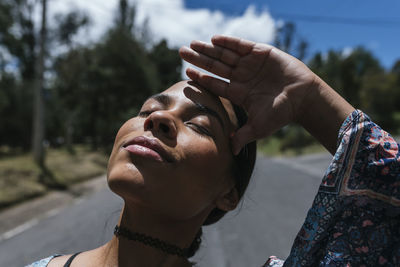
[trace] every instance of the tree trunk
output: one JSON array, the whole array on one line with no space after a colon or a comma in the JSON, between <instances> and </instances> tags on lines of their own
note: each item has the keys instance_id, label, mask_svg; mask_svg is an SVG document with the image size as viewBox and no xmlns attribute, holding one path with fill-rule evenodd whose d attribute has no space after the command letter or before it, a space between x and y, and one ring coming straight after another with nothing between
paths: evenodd
<instances>
[{"instance_id":1,"label":"tree trunk","mask_svg":"<svg viewBox=\"0 0 400 267\"><path fill-rule=\"evenodd\" d=\"M36 66L36 77L34 87L33 124L33 129L32 150L35 163L39 165L43 170L44 166L44 149L43 145L44 137L44 102L43 98L44 78L44 64L46 37L47 31L46 26L46 22L47 0L42 0L42 25L40 35L40 48Z\"/></svg>"},{"instance_id":2,"label":"tree trunk","mask_svg":"<svg viewBox=\"0 0 400 267\"><path fill-rule=\"evenodd\" d=\"M73 147L73 138L74 128L73 123L74 117L75 117L73 112L71 112L67 115L66 124L66 147L68 152L72 155L76 154L75 153L75 151Z\"/></svg>"}]
</instances>

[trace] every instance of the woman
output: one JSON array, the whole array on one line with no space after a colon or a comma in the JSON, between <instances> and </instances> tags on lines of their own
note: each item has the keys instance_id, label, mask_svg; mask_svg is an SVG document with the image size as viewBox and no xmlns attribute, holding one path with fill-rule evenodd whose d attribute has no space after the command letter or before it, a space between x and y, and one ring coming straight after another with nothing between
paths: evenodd
<instances>
[{"instance_id":1,"label":"woman","mask_svg":"<svg viewBox=\"0 0 400 267\"><path fill-rule=\"evenodd\" d=\"M124 205L114 237L106 244L96 249L72 255L53 256L31 265L34 266L192 266L188 258L194 255L200 244L201 226L216 222L228 211L235 208L247 187L254 166L256 150L255 142L248 144L236 157L232 154L229 137L237 128L245 123L245 113L225 99L219 98L191 82L179 82L160 94L152 96L144 103L138 115L125 123L118 132L109 161L107 177L110 189L124 199Z\"/></svg>"},{"instance_id":2,"label":"woman","mask_svg":"<svg viewBox=\"0 0 400 267\"><path fill-rule=\"evenodd\" d=\"M273 47L236 38L223 36L214 36L211 44L194 41L189 48L185 47L180 50L181 57L191 63L229 80L228 82L217 79L191 68L187 70L188 76L196 83L219 96L228 114L232 113L226 105L226 99L246 110L249 116L248 121L231 135L227 133L225 142L215 142L214 150L223 153L206 162L207 169L215 166L215 170L226 170L229 163L230 150L228 140L230 135L233 155L250 155L245 145L259 138L267 136L290 122L298 122L315 137L335 156L323 180L319 191L286 261L270 257L265 266L400 266L399 223L400 190L399 163L399 146L390 136L373 123L360 111L356 110L302 63L296 59ZM188 246L204 219L218 209L219 213L230 210L236 205L240 195L229 178L220 180L206 178L197 164L188 164L202 176L190 181L178 179L177 188L192 188L187 195L171 189L164 193L159 187L159 183L170 189L168 181L157 179L159 172L145 164L144 155L137 152L140 160L132 164L119 160L119 148L125 149L123 138L127 124L117 136L116 146L110 159L109 181L111 189L125 196L126 205L120 221L122 225L134 226L135 220L124 214L135 213L137 202L148 209L142 210L139 227L131 227L136 231L141 230L180 246ZM155 250L125 240L114 238L109 245L81 256L78 266L87 266L83 263L96 261L100 266L112 261L120 266L137 264L141 266L156 266L161 263L165 266L184 266L189 262L171 257L161 257L162 252L156 255ZM144 130L159 129L158 133L169 134L171 128L145 121L141 124ZM174 222L168 230L162 223L154 220L154 214L162 214ZM188 168L172 170L166 167L161 170L163 174L176 171L183 176L189 172ZM144 105L142 115L152 117L160 112L150 113L146 110L154 105L150 102ZM49 266L62 266L68 258L52 259ZM205 186L197 181L204 179L212 184L213 190L199 190ZM171 198L172 206L165 202L167 192L177 193L177 198ZM175 223L190 218L198 218L190 225ZM182 140L175 143L173 138L164 144L172 147L181 145ZM177 98L187 97L186 84ZM157 262L132 261L133 259L150 260L152 256ZM146 253L144 259L134 254L141 251ZM142 179L142 172L153 179ZM201 154L211 150L198 148ZM217 177L229 177L225 171ZM163 108L157 101L154 107ZM147 185L155 190L144 190ZM117 253L118 243L122 251ZM135 179L129 178L133 171ZM189 202L181 205L182 199ZM217 107L209 103L217 112ZM152 226L149 230L147 224Z\"/></svg>"},{"instance_id":3,"label":"woman","mask_svg":"<svg viewBox=\"0 0 400 267\"><path fill-rule=\"evenodd\" d=\"M370 120L362 111L356 110L301 62L274 47L237 38L224 36L213 36L211 44L195 41L191 43L191 48L183 47L180 51L181 57L191 63L229 80L229 83L204 74L199 71L190 68L186 71L190 78L214 93L230 100L234 103L245 108L249 116L248 122L238 130L232 140L234 153L238 153L243 145L253 140L269 135L290 122L297 122L306 129L335 156L323 179L317 195L302 227L296 238L289 256L284 262L272 256L264 266L400 266L400 147L393 138Z\"/></svg>"}]
</instances>

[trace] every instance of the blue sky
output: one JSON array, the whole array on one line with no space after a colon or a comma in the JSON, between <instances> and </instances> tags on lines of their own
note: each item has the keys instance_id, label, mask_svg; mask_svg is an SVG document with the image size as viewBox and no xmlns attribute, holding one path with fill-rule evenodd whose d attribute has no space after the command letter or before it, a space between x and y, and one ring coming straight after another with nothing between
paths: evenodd
<instances>
[{"instance_id":1,"label":"blue sky","mask_svg":"<svg viewBox=\"0 0 400 267\"><path fill-rule=\"evenodd\" d=\"M282 21L291 21L296 24L297 35L305 39L309 44L308 57L318 52L326 53L329 49L350 51L358 46L362 46L371 51L380 61L384 67L389 68L400 58L400 0L394 0L335 0L198 0L129 0L137 6L136 25L141 25L146 21L155 42L161 39L166 39L171 47L177 48L183 45L189 45L190 41L195 39L209 41L213 34L224 34L236 36L259 42L272 43L278 26ZM86 42L100 38L113 21L113 17L119 0L100 1L96 0L62 0L49 2L50 14L67 11L73 8L79 8L88 12L92 19L92 26L78 38L78 42ZM333 20L337 21L352 20L356 23L327 23Z\"/></svg>"},{"instance_id":2,"label":"blue sky","mask_svg":"<svg viewBox=\"0 0 400 267\"><path fill-rule=\"evenodd\" d=\"M336 49L341 50L345 48L353 48L361 45L372 51L386 68L390 68L396 60L400 58L400 1L396 0L385 0L381 1L363 0L338 0L334 1L330 0L255 0L250 1L242 0L185 0L185 7L191 9L206 8L214 11L218 10L229 16L237 16L242 14L250 4L255 5L259 11L267 9L274 20L293 21L296 25L298 34L307 40L310 44L309 51L312 54L318 51L324 52L330 49ZM361 25L346 23L327 23L323 18L329 21L331 17L361 20ZM309 21L292 16L293 15L308 16L317 16L320 21ZM364 19L372 22L363 23Z\"/></svg>"}]
</instances>

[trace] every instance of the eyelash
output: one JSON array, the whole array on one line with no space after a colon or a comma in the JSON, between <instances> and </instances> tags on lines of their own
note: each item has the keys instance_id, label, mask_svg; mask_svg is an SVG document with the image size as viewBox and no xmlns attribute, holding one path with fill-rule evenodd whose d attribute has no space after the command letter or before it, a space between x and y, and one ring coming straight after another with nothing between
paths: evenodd
<instances>
[{"instance_id":1,"label":"eyelash","mask_svg":"<svg viewBox=\"0 0 400 267\"><path fill-rule=\"evenodd\" d=\"M189 125L191 125L195 127L197 129L193 129L191 126L190 128L195 132L201 136L207 135L208 136L214 138L214 137L206 128L191 122L187 122L184 124ZM137 116L143 118L145 118L150 115L153 111L140 111Z\"/></svg>"},{"instance_id":2,"label":"eyelash","mask_svg":"<svg viewBox=\"0 0 400 267\"><path fill-rule=\"evenodd\" d=\"M137 116L140 117L145 118L153 112L154 111L140 111Z\"/></svg>"},{"instance_id":3,"label":"eyelash","mask_svg":"<svg viewBox=\"0 0 400 267\"><path fill-rule=\"evenodd\" d=\"M189 122L187 122L186 125L192 125L197 129L194 129L195 132L202 136L206 135L207 136L214 138L214 136L205 128L196 124Z\"/></svg>"}]
</instances>

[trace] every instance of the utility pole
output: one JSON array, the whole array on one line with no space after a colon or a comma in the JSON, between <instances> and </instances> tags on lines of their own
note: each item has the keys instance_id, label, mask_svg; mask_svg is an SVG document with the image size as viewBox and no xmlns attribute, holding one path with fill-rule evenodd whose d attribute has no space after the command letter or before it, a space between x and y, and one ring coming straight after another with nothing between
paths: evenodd
<instances>
[{"instance_id":1,"label":"utility pole","mask_svg":"<svg viewBox=\"0 0 400 267\"><path fill-rule=\"evenodd\" d=\"M36 64L36 71L34 87L33 120L33 127L32 148L33 156L35 163L39 165L43 170L44 166L44 149L43 145L44 137L44 98L43 100L44 82L45 58L46 51L47 31L46 19L47 7L47 0L42 0L42 22L40 34L40 48L39 53Z\"/></svg>"}]
</instances>

